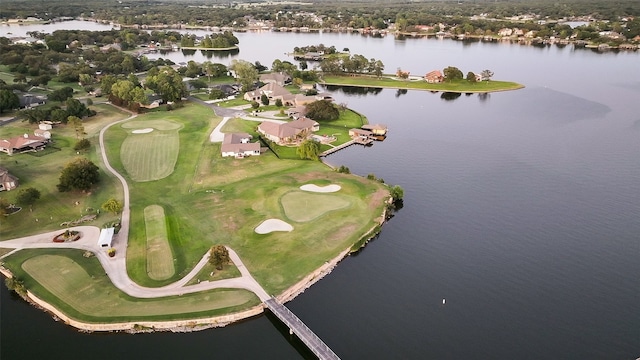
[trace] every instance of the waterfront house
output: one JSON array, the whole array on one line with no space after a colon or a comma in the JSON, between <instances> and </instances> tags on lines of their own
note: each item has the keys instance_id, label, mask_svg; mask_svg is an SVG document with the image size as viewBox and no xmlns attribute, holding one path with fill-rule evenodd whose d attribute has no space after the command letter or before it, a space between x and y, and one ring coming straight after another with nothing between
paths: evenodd
<instances>
[{"instance_id":1,"label":"waterfront house","mask_svg":"<svg viewBox=\"0 0 640 360\"><path fill-rule=\"evenodd\" d=\"M441 71L437 70L433 70L425 75L425 78L426 82L431 83L441 83L444 79L444 77Z\"/></svg>"},{"instance_id":2,"label":"waterfront house","mask_svg":"<svg viewBox=\"0 0 640 360\"><path fill-rule=\"evenodd\" d=\"M258 126L258 132L264 136L267 139L278 144L282 144L295 142L297 140L304 140L315 131L319 131L319 123L306 117L300 117L293 121L285 123L277 123L269 121L265 121Z\"/></svg>"},{"instance_id":3,"label":"waterfront house","mask_svg":"<svg viewBox=\"0 0 640 360\"><path fill-rule=\"evenodd\" d=\"M259 80L264 83L266 84L270 83L274 83L280 86L284 86L290 84L292 81L292 77L289 75L285 73L281 72L274 72L276 73L261 74Z\"/></svg>"},{"instance_id":4,"label":"waterfront house","mask_svg":"<svg viewBox=\"0 0 640 360\"><path fill-rule=\"evenodd\" d=\"M381 124L366 124L368 125L364 125L361 127L363 130L367 130L370 131L373 135L380 136L386 136L388 129L387 125Z\"/></svg>"}]
</instances>

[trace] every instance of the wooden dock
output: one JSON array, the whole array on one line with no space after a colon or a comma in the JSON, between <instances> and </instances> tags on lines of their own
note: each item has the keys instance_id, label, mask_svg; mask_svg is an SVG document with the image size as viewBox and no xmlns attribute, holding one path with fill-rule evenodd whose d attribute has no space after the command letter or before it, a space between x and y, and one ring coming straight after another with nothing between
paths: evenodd
<instances>
[{"instance_id":1,"label":"wooden dock","mask_svg":"<svg viewBox=\"0 0 640 360\"><path fill-rule=\"evenodd\" d=\"M356 140L352 140L332 148L325 151L318 156L323 157L340 150L354 144Z\"/></svg>"},{"instance_id":2,"label":"wooden dock","mask_svg":"<svg viewBox=\"0 0 640 360\"><path fill-rule=\"evenodd\" d=\"M289 327L291 333L296 335L320 360L325 360L340 359L329 347L292 312L282 304L278 302L275 298L271 298L263 302L271 312L282 321L285 325Z\"/></svg>"}]
</instances>

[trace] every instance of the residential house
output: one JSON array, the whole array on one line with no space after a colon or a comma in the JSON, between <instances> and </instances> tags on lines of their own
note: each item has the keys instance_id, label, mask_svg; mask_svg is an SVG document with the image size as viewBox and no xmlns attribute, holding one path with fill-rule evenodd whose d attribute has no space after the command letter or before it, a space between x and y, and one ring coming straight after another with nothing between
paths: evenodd
<instances>
[{"instance_id":1,"label":"residential house","mask_svg":"<svg viewBox=\"0 0 640 360\"><path fill-rule=\"evenodd\" d=\"M250 141L253 137L246 133L225 133L221 148L222 157L227 157L231 156L240 158L240 157L260 155L260 143L258 142L251 143Z\"/></svg>"},{"instance_id":2,"label":"residential house","mask_svg":"<svg viewBox=\"0 0 640 360\"><path fill-rule=\"evenodd\" d=\"M19 153L29 151L35 151L44 149L48 143L48 139L41 137L24 134L23 136L19 136L9 139L4 139L0 140L0 151L4 152L12 156L15 153Z\"/></svg>"},{"instance_id":3,"label":"residential house","mask_svg":"<svg viewBox=\"0 0 640 360\"><path fill-rule=\"evenodd\" d=\"M34 130L34 135L37 137L39 137L47 139L47 140L51 139L51 132L48 130L47 130L38 129Z\"/></svg>"},{"instance_id":4,"label":"residential house","mask_svg":"<svg viewBox=\"0 0 640 360\"><path fill-rule=\"evenodd\" d=\"M147 95L148 104L140 104L140 107L151 109L159 107L163 102L161 95L153 94L151 95Z\"/></svg>"},{"instance_id":5,"label":"residential house","mask_svg":"<svg viewBox=\"0 0 640 360\"><path fill-rule=\"evenodd\" d=\"M444 77L441 71L437 70L433 70L425 75L425 78L426 82L431 83L440 83L444 81Z\"/></svg>"},{"instance_id":6,"label":"residential house","mask_svg":"<svg viewBox=\"0 0 640 360\"><path fill-rule=\"evenodd\" d=\"M45 96L26 93L17 92L20 104L19 106L21 109L32 108L46 103L47 97Z\"/></svg>"},{"instance_id":7,"label":"residential house","mask_svg":"<svg viewBox=\"0 0 640 360\"><path fill-rule=\"evenodd\" d=\"M18 178L10 174L6 168L2 167L0 167L0 191L9 191L16 188L18 185Z\"/></svg>"},{"instance_id":8,"label":"residential house","mask_svg":"<svg viewBox=\"0 0 640 360\"><path fill-rule=\"evenodd\" d=\"M275 73L261 74L259 78L260 81L266 84L270 83L274 83L280 86L284 86L290 84L292 81L292 77L289 75L285 73L281 72L277 72Z\"/></svg>"},{"instance_id":9,"label":"residential house","mask_svg":"<svg viewBox=\"0 0 640 360\"><path fill-rule=\"evenodd\" d=\"M502 37L507 37L512 35L513 33L513 29L507 28L503 28L498 31L498 35Z\"/></svg>"},{"instance_id":10,"label":"residential house","mask_svg":"<svg viewBox=\"0 0 640 360\"><path fill-rule=\"evenodd\" d=\"M269 121L262 122L258 127L258 132L262 134L267 139L276 143L281 144L294 142L298 140L306 139L313 132L319 130L319 123L306 117L300 117L293 121L285 123L277 123Z\"/></svg>"},{"instance_id":11,"label":"residential house","mask_svg":"<svg viewBox=\"0 0 640 360\"><path fill-rule=\"evenodd\" d=\"M254 101L261 102L261 96L264 94L269 98L270 102L274 102L279 99L282 101L283 105L290 106L294 104L295 96L290 92L286 89L274 83L269 83L256 90L245 93L244 99L248 101Z\"/></svg>"}]
</instances>

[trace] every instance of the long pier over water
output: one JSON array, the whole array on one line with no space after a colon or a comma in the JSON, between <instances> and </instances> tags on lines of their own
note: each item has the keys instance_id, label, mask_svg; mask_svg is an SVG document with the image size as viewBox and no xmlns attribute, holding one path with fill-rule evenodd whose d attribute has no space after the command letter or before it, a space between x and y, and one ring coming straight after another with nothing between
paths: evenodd
<instances>
[{"instance_id":1,"label":"long pier over water","mask_svg":"<svg viewBox=\"0 0 640 360\"><path fill-rule=\"evenodd\" d=\"M264 301L265 304L274 315L280 319L283 323L289 327L290 331L294 334L321 360L331 360L333 359L338 360L340 359L326 344L293 313L286 307L274 298L269 299Z\"/></svg>"}]
</instances>

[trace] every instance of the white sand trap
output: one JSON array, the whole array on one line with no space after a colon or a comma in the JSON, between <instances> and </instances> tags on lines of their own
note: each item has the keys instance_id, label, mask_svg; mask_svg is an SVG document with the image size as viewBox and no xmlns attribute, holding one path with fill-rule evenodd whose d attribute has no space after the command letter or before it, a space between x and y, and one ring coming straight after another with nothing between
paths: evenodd
<instances>
[{"instance_id":1,"label":"white sand trap","mask_svg":"<svg viewBox=\"0 0 640 360\"><path fill-rule=\"evenodd\" d=\"M340 190L342 186L335 184L333 184L325 186L319 186L312 184L301 185L300 189L304 191L314 192L325 193L336 192Z\"/></svg>"},{"instance_id":2,"label":"white sand trap","mask_svg":"<svg viewBox=\"0 0 640 360\"><path fill-rule=\"evenodd\" d=\"M141 129L133 130L132 133L135 134L144 134L149 133L155 130L152 128L143 128L145 129Z\"/></svg>"},{"instance_id":3,"label":"white sand trap","mask_svg":"<svg viewBox=\"0 0 640 360\"><path fill-rule=\"evenodd\" d=\"M267 234L276 231L280 231L289 232L293 230L293 226L281 220L277 219L269 219L262 222L259 226L255 228L255 232L259 234Z\"/></svg>"}]
</instances>

